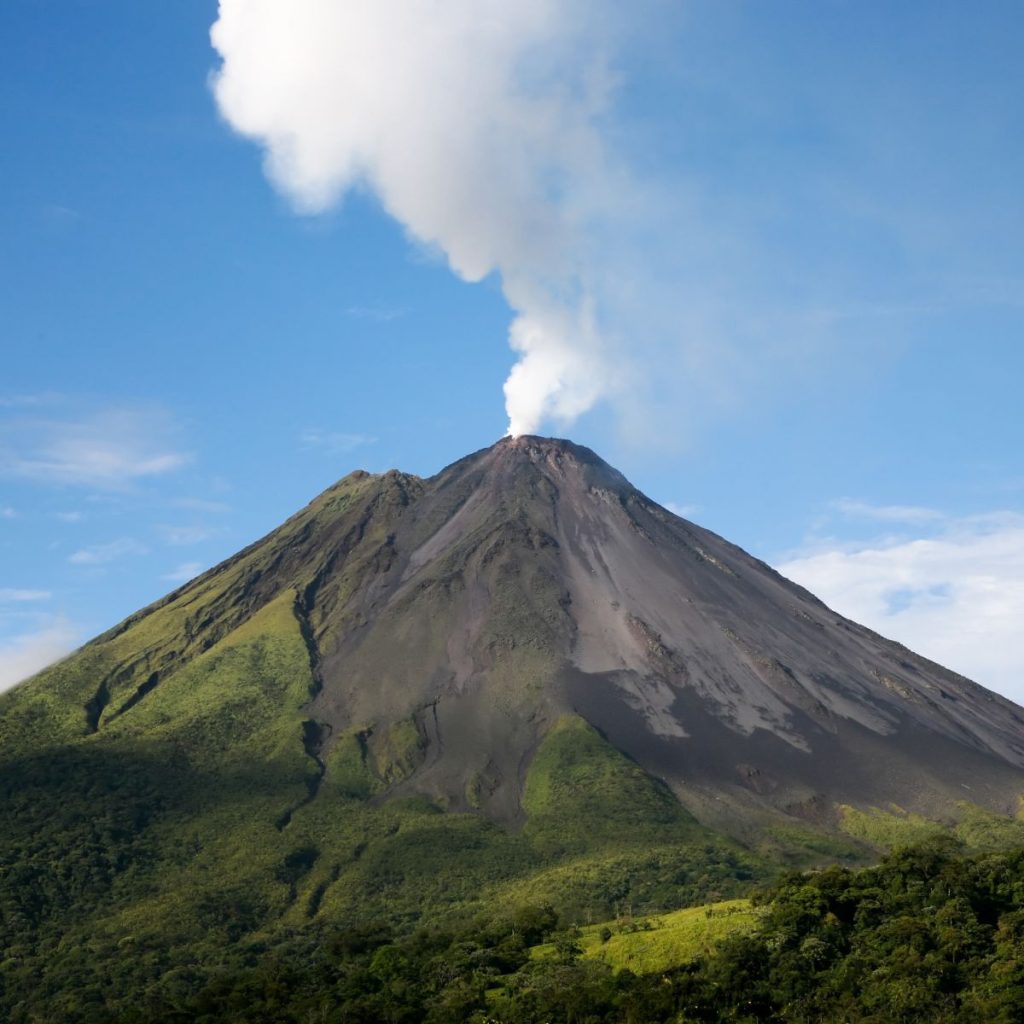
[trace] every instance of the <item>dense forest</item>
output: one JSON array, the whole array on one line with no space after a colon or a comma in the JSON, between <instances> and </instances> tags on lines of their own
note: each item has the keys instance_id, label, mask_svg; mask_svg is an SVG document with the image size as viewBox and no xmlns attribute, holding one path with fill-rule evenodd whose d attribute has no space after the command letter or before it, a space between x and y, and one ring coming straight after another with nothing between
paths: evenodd
<instances>
[{"instance_id":1,"label":"dense forest","mask_svg":"<svg viewBox=\"0 0 1024 1024\"><path fill-rule=\"evenodd\" d=\"M118 991L119 1010L106 1009L105 993L72 976L48 979L51 991L40 991L18 976L17 951L7 950L2 976L19 994L8 1006L13 1022L58 1020L94 1024L225 1022L236 1024L457 1024L521 1024L607 1022L848 1022L966 1024L1024 1021L1024 850L968 855L953 838L938 837L892 852L875 868L794 872L754 897L758 925L727 935L708 952L647 975L619 969L583 946L580 930L545 905L498 908L458 927L423 927L403 935L384 924L349 928L332 926L277 936L266 944L249 937L214 972L197 963L136 991ZM637 926L622 917L600 927L600 942L614 942L615 932ZM112 987L139 977L126 962L123 978L108 978ZM122 958L129 962L137 954L125 947Z\"/></svg>"}]
</instances>

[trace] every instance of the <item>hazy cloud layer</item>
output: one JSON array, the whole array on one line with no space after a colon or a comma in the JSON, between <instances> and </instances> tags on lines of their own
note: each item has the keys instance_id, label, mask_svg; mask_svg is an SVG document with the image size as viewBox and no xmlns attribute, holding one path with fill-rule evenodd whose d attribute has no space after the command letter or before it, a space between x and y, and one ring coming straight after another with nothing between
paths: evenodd
<instances>
[{"instance_id":1,"label":"hazy cloud layer","mask_svg":"<svg viewBox=\"0 0 1024 1024\"><path fill-rule=\"evenodd\" d=\"M927 507L895 505L877 505L853 499L845 498L834 502L832 507L843 515L853 518L879 522L910 524L936 523L944 518L941 512Z\"/></svg>"},{"instance_id":2,"label":"hazy cloud layer","mask_svg":"<svg viewBox=\"0 0 1024 1024\"><path fill-rule=\"evenodd\" d=\"M701 506L697 504L683 504L670 501L662 503L664 507L675 515L685 519L692 519L699 514L701 510Z\"/></svg>"},{"instance_id":3,"label":"hazy cloud layer","mask_svg":"<svg viewBox=\"0 0 1024 1024\"><path fill-rule=\"evenodd\" d=\"M930 536L890 538L851 545L820 543L807 553L795 555L778 566L780 572L811 590L837 611L980 683L1024 704L1024 529L1024 517L1008 513L989 516L944 520Z\"/></svg>"},{"instance_id":4,"label":"hazy cloud layer","mask_svg":"<svg viewBox=\"0 0 1024 1024\"><path fill-rule=\"evenodd\" d=\"M358 320L366 320L381 323L387 323L402 318L409 312L403 308L355 306L351 306L345 309L346 316Z\"/></svg>"},{"instance_id":5,"label":"hazy cloud layer","mask_svg":"<svg viewBox=\"0 0 1024 1024\"><path fill-rule=\"evenodd\" d=\"M176 498L170 502L171 507L205 513L225 514L231 511L231 506L224 502L192 497Z\"/></svg>"}]
</instances>

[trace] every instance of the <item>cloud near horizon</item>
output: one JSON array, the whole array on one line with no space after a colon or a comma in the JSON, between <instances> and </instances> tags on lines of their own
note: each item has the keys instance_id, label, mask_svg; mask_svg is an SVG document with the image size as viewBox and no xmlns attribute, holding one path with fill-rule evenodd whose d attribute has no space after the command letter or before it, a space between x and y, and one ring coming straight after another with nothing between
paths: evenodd
<instances>
[{"instance_id":1,"label":"cloud near horizon","mask_svg":"<svg viewBox=\"0 0 1024 1024\"><path fill-rule=\"evenodd\" d=\"M775 565L781 573L809 590L838 612L983 685L1024 705L1024 528L1024 516L1009 512L994 515L943 519L929 536L893 537L851 544L824 541ZM891 517L882 514L876 518L891 521Z\"/></svg>"},{"instance_id":2,"label":"cloud near horizon","mask_svg":"<svg viewBox=\"0 0 1024 1024\"><path fill-rule=\"evenodd\" d=\"M847 517L871 521L898 524L926 524L938 522L945 518L941 512L927 507L898 505L877 505L844 497L832 503L832 507L838 512Z\"/></svg>"},{"instance_id":3,"label":"cloud near horizon","mask_svg":"<svg viewBox=\"0 0 1024 1024\"><path fill-rule=\"evenodd\" d=\"M221 531L201 523L196 523L189 525L177 525L161 524L156 527L157 532L164 542L173 546L188 546L201 543L215 536Z\"/></svg>"}]
</instances>

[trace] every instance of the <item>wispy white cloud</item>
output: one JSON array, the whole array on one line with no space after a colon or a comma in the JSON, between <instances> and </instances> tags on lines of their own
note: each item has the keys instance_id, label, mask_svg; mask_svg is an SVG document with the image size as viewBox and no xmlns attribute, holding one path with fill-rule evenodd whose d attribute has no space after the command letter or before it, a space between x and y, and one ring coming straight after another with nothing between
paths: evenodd
<instances>
[{"instance_id":1,"label":"wispy white cloud","mask_svg":"<svg viewBox=\"0 0 1024 1024\"><path fill-rule=\"evenodd\" d=\"M81 221L81 212L69 206L57 203L47 203L40 208L40 215L43 223L52 229L67 229Z\"/></svg>"},{"instance_id":2,"label":"wispy white cloud","mask_svg":"<svg viewBox=\"0 0 1024 1024\"><path fill-rule=\"evenodd\" d=\"M187 546L200 543L214 536L220 531L201 524L195 524L186 526L163 525L157 526L157 531L166 543L176 546Z\"/></svg>"},{"instance_id":3,"label":"wispy white cloud","mask_svg":"<svg viewBox=\"0 0 1024 1024\"><path fill-rule=\"evenodd\" d=\"M102 488L120 488L139 479L160 476L181 468L190 460L190 455L171 446L172 425L166 416L155 412L121 408L92 414L66 418L52 417L42 418L19 416L0 423L0 476L23 478L51 484L85 485Z\"/></svg>"},{"instance_id":4,"label":"wispy white cloud","mask_svg":"<svg viewBox=\"0 0 1024 1024\"><path fill-rule=\"evenodd\" d=\"M891 523L915 524L936 523L946 518L943 513L927 507L898 505L879 505L843 497L831 503L833 508L842 515L852 518Z\"/></svg>"},{"instance_id":5,"label":"wispy white cloud","mask_svg":"<svg viewBox=\"0 0 1024 1024\"><path fill-rule=\"evenodd\" d=\"M223 514L231 511L231 506L225 502L189 497L173 499L170 503L172 507L187 510L215 514Z\"/></svg>"},{"instance_id":6,"label":"wispy white cloud","mask_svg":"<svg viewBox=\"0 0 1024 1024\"><path fill-rule=\"evenodd\" d=\"M664 502L663 506L674 514L682 518L691 518L700 512L702 506L695 504L682 504L674 502Z\"/></svg>"},{"instance_id":7,"label":"wispy white cloud","mask_svg":"<svg viewBox=\"0 0 1024 1024\"><path fill-rule=\"evenodd\" d=\"M943 521L940 528L927 537L904 537L849 544L816 542L812 550L790 556L778 565L779 571L812 591L837 611L1023 704L1024 698L1024 516L1005 512Z\"/></svg>"},{"instance_id":8,"label":"wispy white cloud","mask_svg":"<svg viewBox=\"0 0 1024 1024\"><path fill-rule=\"evenodd\" d=\"M204 569L204 564L196 561L192 561L181 564L175 569L161 577L162 580L177 583L182 583L187 582L199 575Z\"/></svg>"},{"instance_id":9,"label":"wispy white cloud","mask_svg":"<svg viewBox=\"0 0 1024 1024\"><path fill-rule=\"evenodd\" d=\"M59 403L63 397L58 393L54 392L42 392L32 394L0 395L0 408L9 408L14 409L31 408Z\"/></svg>"},{"instance_id":10,"label":"wispy white cloud","mask_svg":"<svg viewBox=\"0 0 1024 1024\"><path fill-rule=\"evenodd\" d=\"M81 511L75 510L73 511L59 512L55 514L55 518L66 523L77 523L83 521L84 515Z\"/></svg>"},{"instance_id":11,"label":"wispy white cloud","mask_svg":"<svg viewBox=\"0 0 1024 1024\"><path fill-rule=\"evenodd\" d=\"M384 323L393 321L407 315L408 310L401 308L357 306L350 306L344 311L347 316L354 319L374 321Z\"/></svg>"},{"instance_id":12,"label":"wispy white cloud","mask_svg":"<svg viewBox=\"0 0 1024 1024\"><path fill-rule=\"evenodd\" d=\"M68 559L71 564L78 565L92 566L106 564L124 557L149 554L149 550L146 546L131 538L121 538L108 543L92 545L79 550L71 554Z\"/></svg>"},{"instance_id":13,"label":"wispy white cloud","mask_svg":"<svg viewBox=\"0 0 1024 1024\"><path fill-rule=\"evenodd\" d=\"M331 431L313 427L303 430L299 437L300 444L306 449L319 449L330 455L335 455L347 453L365 445L375 443L376 438L364 434L339 432Z\"/></svg>"},{"instance_id":14,"label":"wispy white cloud","mask_svg":"<svg viewBox=\"0 0 1024 1024\"><path fill-rule=\"evenodd\" d=\"M0 518L7 519L12 519L17 518L17 510L11 506L2 506L0 509Z\"/></svg>"},{"instance_id":15,"label":"wispy white cloud","mask_svg":"<svg viewBox=\"0 0 1024 1024\"><path fill-rule=\"evenodd\" d=\"M9 689L71 652L81 642L81 630L66 619L56 618L41 629L0 640L0 691Z\"/></svg>"},{"instance_id":16,"label":"wispy white cloud","mask_svg":"<svg viewBox=\"0 0 1024 1024\"><path fill-rule=\"evenodd\" d=\"M52 595L50 591L31 589L7 588L0 588L0 603L15 602L19 603L24 602L33 602L46 600L50 599Z\"/></svg>"}]
</instances>

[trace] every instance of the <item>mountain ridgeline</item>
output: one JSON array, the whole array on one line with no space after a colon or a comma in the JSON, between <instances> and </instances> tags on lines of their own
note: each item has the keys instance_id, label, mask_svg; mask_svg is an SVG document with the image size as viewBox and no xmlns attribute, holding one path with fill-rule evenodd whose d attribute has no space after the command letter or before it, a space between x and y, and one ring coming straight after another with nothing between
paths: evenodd
<instances>
[{"instance_id":1,"label":"mountain ridgeline","mask_svg":"<svg viewBox=\"0 0 1024 1024\"><path fill-rule=\"evenodd\" d=\"M16 951L6 1006L31 1006L38 977L77 977L76 991L146 991L186 964L216 965L233 951L332 922L384 921L397 927L548 901L578 919L609 917L627 903L659 909L737 895L785 865L868 860L896 839L950 828L979 844L1024 838L1015 816L1024 787L1024 710L844 618L749 554L650 501L590 450L560 439L506 438L426 479L397 472L349 474L268 536L99 637L69 658L0 698L0 789L7 827L1 840L3 942ZM79 1010L57 993L48 1005L76 1020Z\"/></svg>"}]
</instances>

